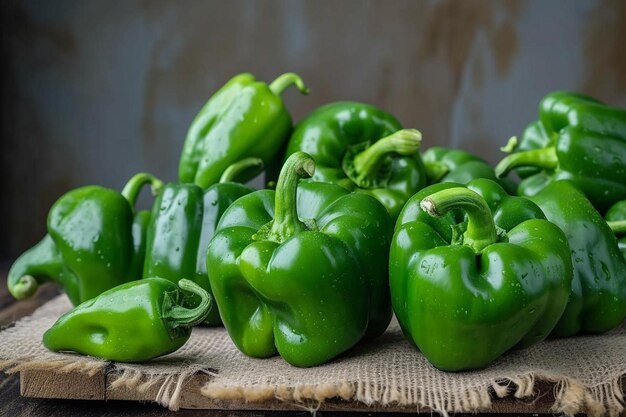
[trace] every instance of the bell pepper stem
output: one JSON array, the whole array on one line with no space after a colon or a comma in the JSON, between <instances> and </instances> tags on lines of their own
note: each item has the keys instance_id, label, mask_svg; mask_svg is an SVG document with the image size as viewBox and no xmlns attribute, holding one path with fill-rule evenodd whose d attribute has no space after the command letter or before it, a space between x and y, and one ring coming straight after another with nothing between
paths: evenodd
<instances>
[{"instance_id":1,"label":"bell pepper stem","mask_svg":"<svg viewBox=\"0 0 626 417\"><path fill-rule=\"evenodd\" d=\"M617 235L619 235L626 234L626 220L619 220L615 221L608 221L607 223L613 232Z\"/></svg>"},{"instance_id":2,"label":"bell pepper stem","mask_svg":"<svg viewBox=\"0 0 626 417\"><path fill-rule=\"evenodd\" d=\"M422 133L415 129L403 129L377 141L354 157L354 167L358 181L364 181L368 178L375 177L379 169L388 155L395 153L406 156L413 155L418 152L422 139Z\"/></svg>"},{"instance_id":3,"label":"bell pepper stem","mask_svg":"<svg viewBox=\"0 0 626 417\"><path fill-rule=\"evenodd\" d=\"M302 78L298 75L292 72L283 74L277 78L269 85L269 89L271 90L274 95L279 95L287 88L292 85L295 85L298 90L303 94L308 95L310 90L304 85Z\"/></svg>"},{"instance_id":4,"label":"bell pepper stem","mask_svg":"<svg viewBox=\"0 0 626 417\"><path fill-rule=\"evenodd\" d=\"M517 148L519 144L518 137L514 136L510 138L505 146L500 148L501 151L505 153L509 154L513 153L516 148Z\"/></svg>"},{"instance_id":5,"label":"bell pepper stem","mask_svg":"<svg viewBox=\"0 0 626 417\"><path fill-rule=\"evenodd\" d=\"M420 202L420 207L431 216L436 217L441 217L451 210L456 209L464 210L467 215L467 229L463 235L462 244L470 247L479 255L485 248L490 245L497 242L498 239L496 226L493 219L491 211L485 200L477 193L466 188L460 187L455 187L436 192L427 197Z\"/></svg>"},{"instance_id":6,"label":"bell pepper stem","mask_svg":"<svg viewBox=\"0 0 626 417\"><path fill-rule=\"evenodd\" d=\"M154 176L148 173L138 173L129 180L124 187L121 193L129 202L134 209L139 194L145 184L150 184L152 194L155 195L163 188L163 182Z\"/></svg>"},{"instance_id":7,"label":"bell pepper stem","mask_svg":"<svg viewBox=\"0 0 626 417\"><path fill-rule=\"evenodd\" d=\"M168 293L163 300L163 318L171 329L179 327L192 327L204 321L213 306L213 300L210 294L196 283L186 279L182 279L177 283L183 293L192 294L199 297L200 301L196 307L190 309L180 305L184 297L173 297Z\"/></svg>"},{"instance_id":8,"label":"bell pepper stem","mask_svg":"<svg viewBox=\"0 0 626 417\"><path fill-rule=\"evenodd\" d=\"M37 290L39 285L51 279L58 279L61 273L63 262L55 244L50 235L46 235L39 243L27 251L18 258L12 266L8 274L7 281L8 291L18 300L22 300L31 297Z\"/></svg>"},{"instance_id":9,"label":"bell pepper stem","mask_svg":"<svg viewBox=\"0 0 626 417\"><path fill-rule=\"evenodd\" d=\"M297 233L306 229L305 224L299 220L297 213L297 186L300 179L310 177L314 174L315 168L315 163L311 156L303 152L295 152L286 161L281 170L278 180L275 193L275 214L273 222L267 238L280 243Z\"/></svg>"},{"instance_id":10,"label":"bell pepper stem","mask_svg":"<svg viewBox=\"0 0 626 417\"><path fill-rule=\"evenodd\" d=\"M251 158L246 158L234 163L227 167L222 174L219 181L220 183L237 182L245 183L258 175L263 170L264 166L263 161L259 158L249 157Z\"/></svg>"},{"instance_id":11,"label":"bell pepper stem","mask_svg":"<svg viewBox=\"0 0 626 417\"><path fill-rule=\"evenodd\" d=\"M558 159L555 147L551 147L546 148L521 152L510 154L499 162L495 168L495 173L498 178L506 176L512 169L523 166L529 166L552 170L556 168L558 164Z\"/></svg>"},{"instance_id":12,"label":"bell pepper stem","mask_svg":"<svg viewBox=\"0 0 626 417\"><path fill-rule=\"evenodd\" d=\"M424 162L425 172L426 170L426 175L430 183L438 182L449 172L449 168L445 164L441 162L430 162L428 163Z\"/></svg>"}]
</instances>

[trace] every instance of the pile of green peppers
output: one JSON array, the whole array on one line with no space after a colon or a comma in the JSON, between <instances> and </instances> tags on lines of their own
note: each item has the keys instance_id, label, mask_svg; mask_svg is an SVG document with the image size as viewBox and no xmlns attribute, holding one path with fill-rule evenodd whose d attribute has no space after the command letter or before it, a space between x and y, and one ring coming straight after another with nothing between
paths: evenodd
<instances>
[{"instance_id":1,"label":"pile of green peppers","mask_svg":"<svg viewBox=\"0 0 626 417\"><path fill-rule=\"evenodd\" d=\"M294 126L280 94L292 84L304 95L309 92L300 76L288 72L267 85L248 74L236 75L212 96L192 122L181 150L178 181L166 183L148 173L135 174L120 192L99 186L82 187L64 194L50 209L46 237L16 260L8 275L8 290L19 300L32 296L45 281L58 282L74 305L43 335L43 344L52 351L69 351L115 361L141 362L176 351L188 340L195 325L224 326L237 348L245 355L263 359L277 354L296 367L317 366L347 353L362 340L373 340L387 329L394 313L406 338L439 370L459 371L485 368L505 353L534 345L548 338L608 332L626 318L626 111L576 93L552 92L540 102L538 119L502 149L508 153L495 167L470 151L437 146L422 151L422 133L413 127L405 128L391 113L369 104L350 101L330 103L315 109ZM144 185L150 185L154 197L151 210L135 210L136 200ZM244 184L264 171L269 189L256 190ZM514 170L522 180L520 184L505 176Z\"/></svg>"}]
</instances>

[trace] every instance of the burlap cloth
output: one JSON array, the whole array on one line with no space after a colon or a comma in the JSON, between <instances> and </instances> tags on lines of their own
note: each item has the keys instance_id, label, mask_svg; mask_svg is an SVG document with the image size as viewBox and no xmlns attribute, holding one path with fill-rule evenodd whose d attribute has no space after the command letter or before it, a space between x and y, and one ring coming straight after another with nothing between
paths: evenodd
<instances>
[{"instance_id":1,"label":"burlap cloth","mask_svg":"<svg viewBox=\"0 0 626 417\"><path fill-rule=\"evenodd\" d=\"M58 372L77 371L95 375L109 365L122 374L113 383L142 391L159 384L156 401L174 410L178 408L181 388L189 377L201 371L210 375L209 381L201 390L201 394L214 399L251 401L255 402L273 399L308 405L334 398L379 405L409 405L441 413L489 410L493 397L511 395L521 398L533 395L535 382L545 380L555 383L553 411L569 414L585 412L591 415L620 415L624 410L624 397L619 379L626 374L626 324L605 335L546 341L532 348L507 354L485 370L461 373L444 373L431 366L420 353L405 340L395 320L384 335L373 341L361 344L339 358L323 366L301 369L290 366L279 357L267 359L251 359L238 352L223 329L196 328L189 342L176 353L142 364L118 364L77 355L49 353L41 344L42 334L70 305L65 296L59 296L13 326L0 332L0 368L10 373L28 369L53 369Z\"/></svg>"}]
</instances>

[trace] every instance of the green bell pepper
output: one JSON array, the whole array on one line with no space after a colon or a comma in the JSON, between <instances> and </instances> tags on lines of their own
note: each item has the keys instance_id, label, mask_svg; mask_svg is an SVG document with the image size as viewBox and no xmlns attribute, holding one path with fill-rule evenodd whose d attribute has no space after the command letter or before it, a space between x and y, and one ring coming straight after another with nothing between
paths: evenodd
<instances>
[{"instance_id":1,"label":"green bell pepper","mask_svg":"<svg viewBox=\"0 0 626 417\"><path fill-rule=\"evenodd\" d=\"M141 188L147 183L151 184L153 193L157 192L163 183L149 174L141 173L130 179L121 193L117 191L98 186L85 186L66 193L52 206L47 219L48 234L36 245L20 256L11 267L7 280L8 289L16 299L21 300L32 296L41 284L48 281L54 281L61 285L74 305L84 302L117 285L140 277L146 248L146 229L150 215L146 210L135 213L134 205Z\"/></svg>"},{"instance_id":2,"label":"green bell pepper","mask_svg":"<svg viewBox=\"0 0 626 417\"><path fill-rule=\"evenodd\" d=\"M108 290L93 299L83 303L61 316L53 326L44 333L43 340L44 346L53 351L71 351L108 360L123 362L141 362L176 351L189 339L192 327L204 320L212 305L211 296L196 284L184 279L175 284L168 280L157 278L147 278L142 280L129 282ZM191 297L199 300L193 308L189 307Z\"/></svg>"},{"instance_id":3,"label":"green bell pepper","mask_svg":"<svg viewBox=\"0 0 626 417\"><path fill-rule=\"evenodd\" d=\"M394 311L406 336L436 368L448 371L459 371L485 367L509 349L526 347L545 339L561 316L567 303L572 273L570 254L564 234L558 227L544 219L540 209L525 198L508 196L498 184L486 179L476 179L466 186L452 183L439 183L421 190L408 201L398 220L390 251L390 286Z\"/></svg>"},{"instance_id":4,"label":"green bell pepper","mask_svg":"<svg viewBox=\"0 0 626 417\"><path fill-rule=\"evenodd\" d=\"M495 175L493 167L483 159L469 152L462 150L436 146L428 149L422 154L422 158L425 168L429 184L440 182L453 182L463 184L467 184L470 180L481 178L489 179L498 183L510 194L515 194L517 186L513 181L506 179L498 179Z\"/></svg>"},{"instance_id":5,"label":"green bell pepper","mask_svg":"<svg viewBox=\"0 0 626 417\"><path fill-rule=\"evenodd\" d=\"M626 259L626 200L623 200L610 207L605 216L610 228L611 228L618 238L618 246Z\"/></svg>"},{"instance_id":6,"label":"green bell pepper","mask_svg":"<svg viewBox=\"0 0 626 417\"><path fill-rule=\"evenodd\" d=\"M349 190L368 194L376 198L386 207L392 218L396 218L406 200L426 184L425 170L418 152L421 141L421 135L419 131L412 129L401 130L401 125L395 117L373 106L356 102L336 102L321 107L315 110L296 126L288 144L286 156L301 151L309 153L315 159L316 171L310 181L335 183Z\"/></svg>"},{"instance_id":7,"label":"green bell pepper","mask_svg":"<svg viewBox=\"0 0 626 417\"><path fill-rule=\"evenodd\" d=\"M496 176L501 177L517 167L532 167L541 168L540 172L521 181L518 192L522 195L534 195L551 183L560 180L569 180L584 193L600 212L604 212L611 204L626 198L626 119L626 110L605 105L587 97L563 92L554 92L544 98L540 106L539 118L549 138L545 147L521 152L515 152L504 158L496 167Z\"/></svg>"},{"instance_id":8,"label":"green bell pepper","mask_svg":"<svg viewBox=\"0 0 626 417\"><path fill-rule=\"evenodd\" d=\"M143 272L143 277L158 277L168 279L175 283L183 277L196 283L210 294L212 294L206 267L206 253L208 245L214 234L218 223L223 213L236 199L250 193L254 189L233 181L239 180L244 181L257 175L263 168L263 161L257 158L247 158L230 166L223 174L219 182L205 190L194 184L183 184L173 183L167 184L155 200L152 211L152 220L147 231L147 249ZM213 308L205 323L212 325L221 325L218 308Z\"/></svg>"},{"instance_id":9,"label":"green bell pepper","mask_svg":"<svg viewBox=\"0 0 626 417\"><path fill-rule=\"evenodd\" d=\"M179 180L183 183L194 183L204 189L218 181L222 173L229 165L248 157L261 158L266 167L276 155L283 144L288 138L292 128L291 118L285 107L280 95L286 88L293 84L304 94L308 94L308 90L299 76L292 73L283 74L269 85L256 80L251 74L244 73L234 77L211 97L192 122L186 137L179 164Z\"/></svg>"},{"instance_id":10,"label":"green bell pepper","mask_svg":"<svg viewBox=\"0 0 626 417\"><path fill-rule=\"evenodd\" d=\"M548 186L531 199L542 209L548 220L560 227L565 233L570 247L573 266L573 277L569 301L566 310L552 333L556 337L571 336L580 333L600 333L605 332L619 325L626 316L626 263L618 247L616 238L607 224L581 191L566 181L557 181Z\"/></svg>"},{"instance_id":11,"label":"green bell pepper","mask_svg":"<svg viewBox=\"0 0 626 417\"><path fill-rule=\"evenodd\" d=\"M321 183L298 183L300 178L312 176L315 168L313 159L305 153L297 152L289 157L280 174L276 190L261 190L238 199L226 210L208 247L207 264L211 286L224 324L235 345L246 355L260 358L272 356L277 352L291 365L306 367L324 363L349 349L364 337L375 337L384 332L391 319L388 280L388 248L392 225L385 208L369 195L350 192L336 185Z\"/></svg>"}]
</instances>

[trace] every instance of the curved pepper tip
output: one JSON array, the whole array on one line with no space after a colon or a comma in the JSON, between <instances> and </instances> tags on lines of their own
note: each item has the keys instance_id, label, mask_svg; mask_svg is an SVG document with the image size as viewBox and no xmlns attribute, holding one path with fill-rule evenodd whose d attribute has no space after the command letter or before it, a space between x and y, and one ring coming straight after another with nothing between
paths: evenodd
<instances>
[{"instance_id":1,"label":"curved pepper tip","mask_svg":"<svg viewBox=\"0 0 626 417\"><path fill-rule=\"evenodd\" d=\"M313 159L309 157L310 159L305 160L302 164L302 170L309 176L307 177L311 177L314 175L315 171L315 163Z\"/></svg>"},{"instance_id":2,"label":"curved pepper tip","mask_svg":"<svg viewBox=\"0 0 626 417\"><path fill-rule=\"evenodd\" d=\"M288 72L279 76L269 85L269 89L276 95L280 94L287 88L291 85L295 85L298 90L303 94L308 95L310 92L309 88L305 85L301 77L297 74L292 72Z\"/></svg>"},{"instance_id":3,"label":"curved pepper tip","mask_svg":"<svg viewBox=\"0 0 626 417\"><path fill-rule=\"evenodd\" d=\"M519 144L518 138L516 136L512 136L508 141L506 145L502 147L500 147L500 151L509 154L515 151Z\"/></svg>"},{"instance_id":4,"label":"curved pepper tip","mask_svg":"<svg viewBox=\"0 0 626 417\"><path fill-rule=\"evenodd\" d=\"M510 157L506 157L500 161L496 166L494 169L494 173L497 179L498 178L502 178L506 176L512 167L510 167L509 163Z\"/></svg>"},{"instance_id":5,"label":"curved pepper tip","mask_svg":"<svg viewBox=\"0 0 626 417\"><path fill-rule=\"evenodd\" d=\"M437 209L437 207L431 198L427 197L420 202L420 208L433 217L440 217L441 215Z\"/></svg>"},{"instance_id":6,"label":"curved pepper tip","mask_svg":"<svg viewBox=\"0 0 626 417\"><path fill-rule=\"evenodd\" d=\"M9 285L8 289L11 294L18 300L22 300L26 299L30 297L36 292L38 288L38 284L36 280L33 276L29 275L22 275L19 279L14 285Z\"/></svg>"}]
</instances>

